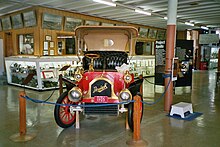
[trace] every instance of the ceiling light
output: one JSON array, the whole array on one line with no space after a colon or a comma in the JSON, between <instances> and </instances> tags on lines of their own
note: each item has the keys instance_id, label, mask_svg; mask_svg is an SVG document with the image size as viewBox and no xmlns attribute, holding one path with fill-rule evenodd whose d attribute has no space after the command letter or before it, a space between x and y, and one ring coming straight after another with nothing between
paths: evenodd
<instances>
[{"instance_id":1,"label":"ceiling light","mask_svg":"<svg viewBox=\"0 0 220 147\"><path fill-rule=\"evenodd\" d=\"M189 22L185 22L185 24L190 26L194 26L194 24Z\"/></svg>"},{"instance_id":2,"label":"ceiling light","mask_svg":"<svg viewBox=\"0 0 220 147\"><path fill-rule=\"evenodd\" d=\"M209 30L209 28L204 26L199 27L206 30Z\"/></svg>"},{"instance_id":3,"label":"ceiling light","mask_svg":"<svg viewBox=\"0 0 220 147\"><path fill-rule=\"evenodd\" d=\"M133 10L138 13L144 14L147 15L152 15L150 14L152 13L148 12L138 9Z\"/></svg>"},{"instance_id":4,"label":"ceiling light","mask_svg":"<svg viewBox=\"0 0 220 147\"><path fill-rule=\"evenodd\" d=\"M116 4L112 2L101 0L92 0L95 2L100 3L111 6L116 7Z\"/></svg>"}]
</instances>

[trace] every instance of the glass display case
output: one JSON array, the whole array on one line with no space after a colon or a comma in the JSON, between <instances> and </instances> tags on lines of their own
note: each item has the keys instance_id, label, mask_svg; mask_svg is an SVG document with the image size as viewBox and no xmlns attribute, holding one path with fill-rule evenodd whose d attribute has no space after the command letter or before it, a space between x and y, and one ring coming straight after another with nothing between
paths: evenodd
<instances>
[{"instance_id":1,"label":"glass display case","mask_svg":"<svg viewBox=\"0 0 220 147\"><path fill-rule=\"evenodd\" d=\"M33 89L38 90L47 90L57 88L59 87L58 79L60 74L61 74L66 77L71 77L72 74L76 66L78 66L77 63L78 60L77 56L68 56L62 57L64 56L48 57L40 57L30 56L26 57L22 56L15 56L11 57L7 57L6 56L5 61L7 76L7 80L9 84L24 87ZM134 57L129 57L128 63L130 63L130 73L134 73L135 77L137 77L141 74L144 76L154 76L155 70L155 57L153 56L132 56ZM24 85L23 82L30 73L34 74L33 78L28 83ZM66 65L72 65L65 71L58 71L62 68Z\"/></svg>"},{"instance_id":2,"label":"glass display case","mask_svg":"<svg viewBox=\"0 0 220 147\"><path fill-rule=\"evenodd\" d=\"M37 90L47 90L51 89L58 88L58 79L60 74L61 74L66 77L71 75L77 65L78 58L74 56L56 57L25 57L18 56L14 57L6 57L5 60L6 69L7 75L7 79L8 83L14 85L18 86L25 87ZM34 76L27 84L23 84L27 76L33 72ZM70 64L70 68L69 68L65 71L59 71L62 67Z\"/></svg>"},{"instance_id":3,"label":"glass display case","mask_svg":"<svg viewBox=\"0 0 220 147\"><path fill-rule=\"evenodd\" d=\"M209 69L214 69L218 67L218 57L219 47L215 46L217 47L212 47L211 50L210 58L209 65Z\"/></svg>"},{"instance_id":4,"label":"glass display case","mask_svg":"<svg viewBox=\"0 0 220 147\"><path fill-rule=\"evenodd\" d=\"M129 57L130 59L130 66L131 64L130 68L131 68L130 72L133 73L134 73L135 77L138 77L141 73L144 76L154 76L155 74L155 56L132 56L134 57Z\"/></svg>"}]
</instances>

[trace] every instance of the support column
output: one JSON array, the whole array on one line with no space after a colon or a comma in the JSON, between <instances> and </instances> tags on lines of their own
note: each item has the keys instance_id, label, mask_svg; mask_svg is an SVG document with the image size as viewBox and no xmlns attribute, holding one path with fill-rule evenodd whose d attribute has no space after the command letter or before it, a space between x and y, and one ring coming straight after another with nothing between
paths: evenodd
<instances>
[{"instance_id":1,"label":"support column","mask_svg":"<svg viewBox=\"0 0 220 147\"><path fill-rule=\"evenodd\" d=\"M168 11L167 18L168 16L167 25L167 29L166 46L166 59L165 74L171 74L172 70L172 60L174 56L174 52L176 39L176 22L177 10L177 6L178 0L169 0L168 3ZM172 104L173 98L173 81L169 82L171 79L171 77L167 77L166 79L165 77L165 87L167 87L169 83L169 86L165 94L164 110L167 112L169 112Z\"/></svg>"},{"instance_id":2,"label":"support column","mask_svg":"<svg viewBox=\"0 0 220 147\"><path fill-rule=\"evenodd\" d=\"M218 68L217 72L220 72L220 49L219 47L218 56L218 67L217 70Z\"/></svg>"}]
</instances>

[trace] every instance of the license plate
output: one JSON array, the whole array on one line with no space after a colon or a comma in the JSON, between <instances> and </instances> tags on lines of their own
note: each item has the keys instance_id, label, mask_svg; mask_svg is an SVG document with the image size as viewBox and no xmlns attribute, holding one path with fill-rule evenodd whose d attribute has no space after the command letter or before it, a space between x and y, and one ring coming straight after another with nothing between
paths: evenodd
<instances>
[{"instance_id":1,"label":"license plate","mask_svg":"<svg viewBox=\"0 0 220 147\"><path fill-rule=\"evenodd\" d=\"M108 101L108 97L106 96L95 96L94 98L94 102L97 103L107 103Z\"/></svg>"}]
</instances>

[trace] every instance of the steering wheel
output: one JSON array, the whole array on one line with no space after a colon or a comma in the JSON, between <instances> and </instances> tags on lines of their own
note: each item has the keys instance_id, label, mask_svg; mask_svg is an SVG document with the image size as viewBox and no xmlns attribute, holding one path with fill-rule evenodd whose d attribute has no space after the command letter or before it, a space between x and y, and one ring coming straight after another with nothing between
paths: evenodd
<instances>
[{"instance_id":1,"label":"steering wheel","mask_svg":"<svg viewBox=\"0 0 220 147\"><path fill-rule=\"evenodd\" d=\"M86 54L85 56L91 59L95 59L100 57L100 55L98 54L88 53L90 54Z\"/></svg>"},{"instance_id":2,"label":"steering wheel","mask_svg":"<svg viewBox=\"0 0 220 147\"><path fill-rule=\"evenodd\" d=\"M94 71L93 65L94 59L98 58L101 56L98 54L89 53L84 56L89 57L87 58L91 59L91 62L89 66L89 71Z\"/></svg>"}]
</instances>

